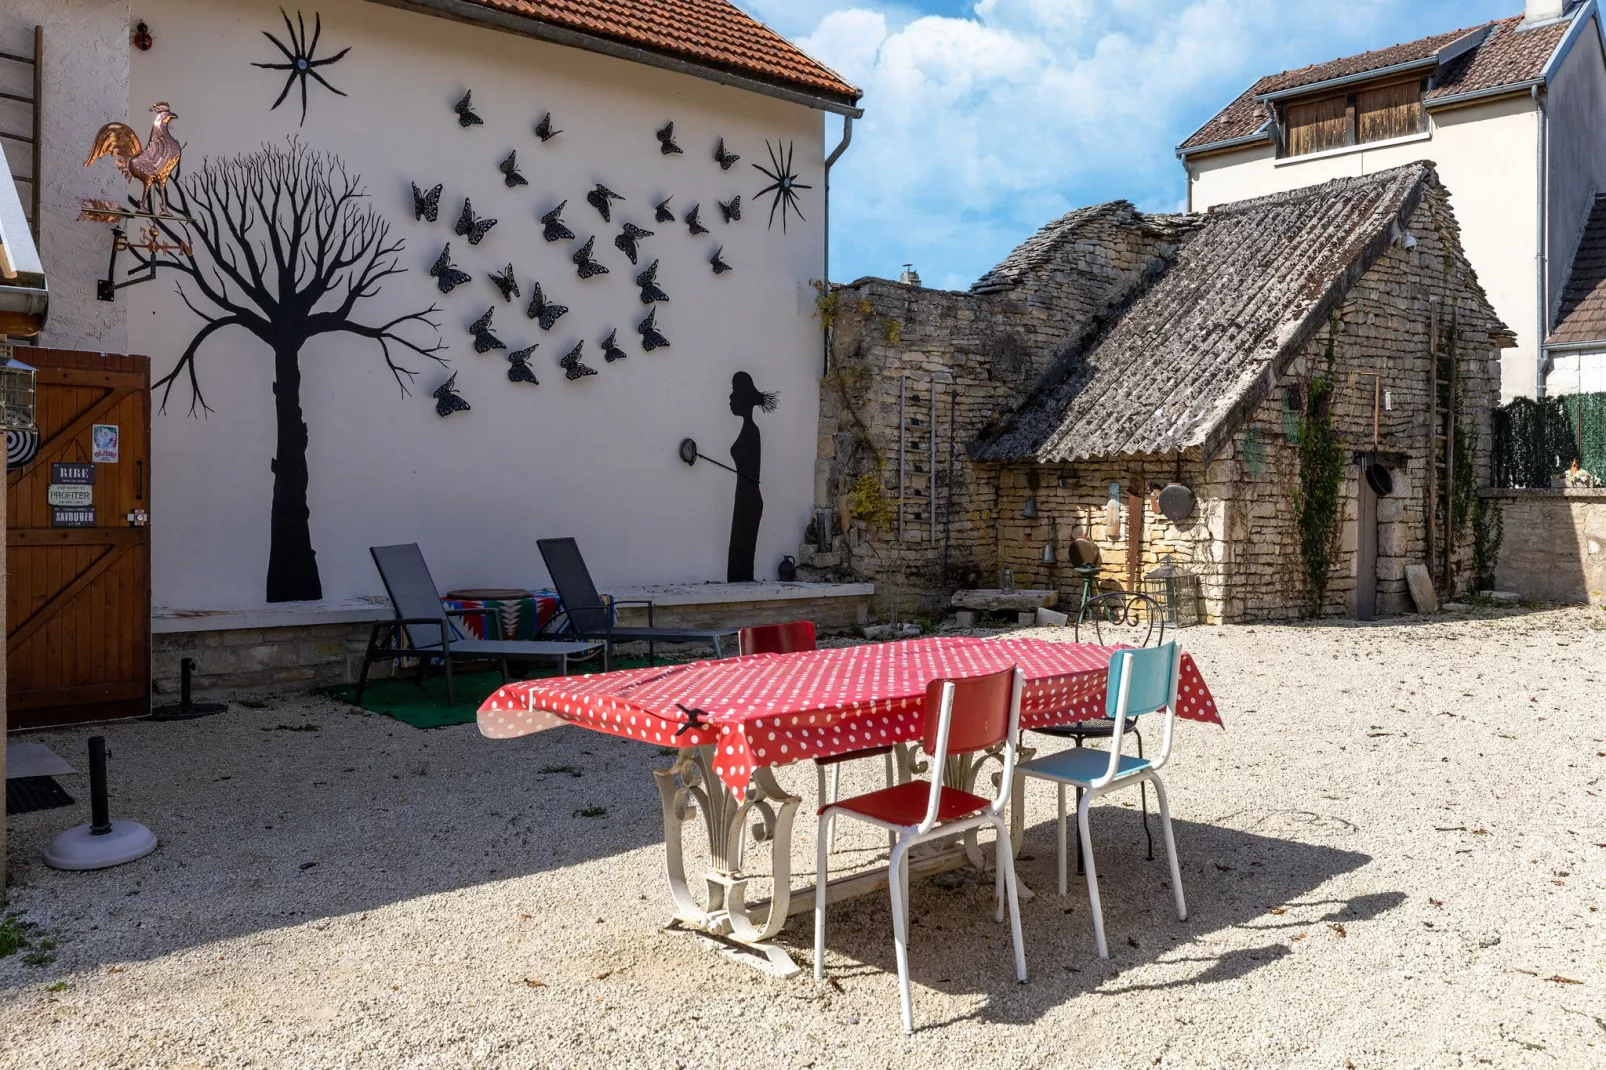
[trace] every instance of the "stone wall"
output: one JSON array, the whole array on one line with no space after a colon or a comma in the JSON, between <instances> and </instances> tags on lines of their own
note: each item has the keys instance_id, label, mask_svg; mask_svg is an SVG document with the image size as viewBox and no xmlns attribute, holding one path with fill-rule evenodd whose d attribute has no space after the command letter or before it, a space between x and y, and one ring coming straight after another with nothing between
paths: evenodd
<instances>
[{"instance_id":1,"label":"stone wall","mask_svg":"<svg viewBox=\"0 0 1606 1070\"><path fill-rule=\"evenodd\" d=\"M1484 491L1484 500L1499 509L1503 536L1495 574L1496 588L1518 593L1525 598L1542 601L1602 604L1606 599L1606 490L1537 489Z\"/></svg>"},{"instance_id":2,"label":"stone wall","mask_svg":"<svg viewBox=\"0 0 1606 1070\"><path fill-rule=\"evenodd\" d=\"M1177 229L1142 227L1118 214L1083 224L1042 276L999 294L954 294L868 279L834 291L831 372L824 383L816 502L832 509L838 534L828 555L805 550L799 562L837 578L876 580L881 615L937 610L958 587L996 585L1001 567L1012 569L1017 587L1055 587L1074 605L1081 583L1063 563L1069 540L1090 532L1102 551L1104 585L1128 586L1127 495L1148 496L1178 475L1178 458L1130 458L1063 466L971 465L968 444L1026 397L1039 379L1125 304L1175 251ZM1215 458L1181 457L1182 481L1196 492L1195 512L1178 526L1146 506L1140 573L1168 558L1198 574L1209 620L1283 619L1303 614L1307 601L1298 525L1298 418L1284 409L1290 386L1303 398L1319 375L1332 381L1331 422L1346 447L1344 506L1323 615L1354 615L1362 471L1357 454L1372 451L1374 396L1378 401L1376 448L1394 473L1394 492L1378 502L1378 613L1410 612L1404 567L1428 558L1430 427L1434 377L1434 325L1443 346L1453 324L1459 361L1456 410L1476 487L1487 484L1501 369L1493 320L1464 255L1445 191L1432 185L1410 222L1415 245L1392 244L1289 365L1249 422ZM1464 514L1453 535L1454 592L1470 584L1473 534ZM1107 538L1102 517L1111 482L1121 484L1121 537ZM900 539L897 473L900 389L904 400L905 485ZM853 490L868 471L888 510L879 520ZM931 523L931 391L937 395L936 524ZM1036 519L1022 516L1027 498L1036 500ZM1053 543L1055 563L1041 561L1046 543Z\"/></svg>"},{"instance_id":3,"label":"stone wall","mask_svg":"<svg viewBox=\"0 0 1606 1070\"><path fill-rule=\"evenodd\" d=\"M230 695L253 695L356 682L371 629L370 623L352 622L326 625L153 634L153 692L157 703L176 700L180 687L180 659L191 656L196 662L191 686L198 691L224 692ZM391 676L391 663L382 661L371 668L371 677Z\"/></svg>"}]
</instances>

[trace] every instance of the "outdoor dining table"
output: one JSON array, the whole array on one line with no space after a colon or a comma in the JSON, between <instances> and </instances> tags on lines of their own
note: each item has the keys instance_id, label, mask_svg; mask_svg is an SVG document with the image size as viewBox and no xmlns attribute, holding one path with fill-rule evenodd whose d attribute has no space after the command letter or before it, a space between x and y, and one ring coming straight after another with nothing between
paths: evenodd
<instances>
[{"instance_id":1,"label":"outdoor dining table","mask_svg":"<svg viewBox=\"0 0 1606 1070\"><path fill-rule=\"evenodd\" d=\"M784 950L772 943L790 914L812 909L816 889L790 888L791 826L801 799L782 788L773 772L779 765L893 745L902 780L925 770L912 752L921 737L925 689L933 679L979 675L1018 665L1026 674L1020 726L1029 731L1103 716L1110 647L1032 639L940 637L775 655L766 654L508 684L489 696L477 712L481 734L493 739L513 738L568 724L678 750L672 765L654 772L663 810L667 871L677 922L760 952L775 971L788 976L798 970ZM681 830L694 809L702 816L713 860L702 902L692 894L685 872ZM1183 653L1177 715L1220 725L1215 703L1191 657ZM770 848L774 889L768 901L747 904L744 864L749 818L756 816L752 837ZM911 862L912 877L983 861L973 833ZM951 757L942 771L945 784L971 791L988 760L1003 764L997 754ZM886 885L884 868L833 878L825 893L832 902ZM1023 793L1017 787L1012 815L1012 851L1024 829Z\"/></svg>"}]
</instances>

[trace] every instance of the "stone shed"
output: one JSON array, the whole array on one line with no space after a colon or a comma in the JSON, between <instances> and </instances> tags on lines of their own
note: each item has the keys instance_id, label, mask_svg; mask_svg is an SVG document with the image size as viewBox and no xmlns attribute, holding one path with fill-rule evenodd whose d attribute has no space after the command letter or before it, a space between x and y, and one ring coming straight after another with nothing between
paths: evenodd
<instances>
[{"instance_id":1,"label":"stone shed","mask_svg":"<svg viewBox=\"0 0 1606 1070\"><path fill-rule=\"evenodd\" d=\"M1426 162L1215 208L1204 215L1150 215L1121 201L1076 211L1044 228L963 294L870 279L830 290L820 304L831 325L831 365L824 382L816 502L829 518L826 550L814 531L799 564L838 578L875 578L891 612L937 612L957 588L994 585L1007 568L1018 586L1058 589L1073 609L1082 587L1066 562L1070 541L1084 536L1101 546L1101 586L1135 589L1159 563L1176 564L1199 577L1204 619L1229 622L1308 616L1369 616L1410 611L1406 566L1425 565L1440 592L1459 591L1492 572L1499 518L1475 494L1487 482L1502 348L1513 344L1464 257L1449 193ZM1191 489L1193 509L1176 522L1160 514L1156 494L1171 482Z\"/></svg>"}]
</instances>

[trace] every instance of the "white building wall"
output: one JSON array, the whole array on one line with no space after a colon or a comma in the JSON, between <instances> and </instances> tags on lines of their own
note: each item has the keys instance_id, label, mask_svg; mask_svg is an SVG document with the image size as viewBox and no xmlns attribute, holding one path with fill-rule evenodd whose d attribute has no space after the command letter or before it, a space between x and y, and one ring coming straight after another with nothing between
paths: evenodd
<instances>
[{"instance_id":1,"label":"white building wall","mask_svg":"<svg viewBox=\"0 0 1606 1070\"><path fill-rule=\"evenodd\" d=\"M1524 96L1429 113L1428 136L1278 160L1269 145L1188 160L1192 210L1202 211L1217 204L1308 186L1340 177L1368 174L1424 159L1432 160L1449 192L1462 233L1462 243L1498 315L1517 335L1518 347L1502 351L1503 397L1534 394L1537 351L1537 121L1532 98Z\"/></svg>"},{"instance_id":2,"label":"white building wall","mask_svg":"<svg viewBox=\"0 0 1606 1070\"><path fill-rule=\"evenodd\" d=\"M43 346L124 352L126 348L126 311L124 306L95 300L95 279L103 273L109 245L105 228L75 222L80 200L104 186L103 178L83 168L94 131L105 121L124 117L129 87L129 6L126 0L5 0L0 5L0 51L31 56L35 25L44 30L44 100L42 112L42 203L39 247L51 290L49 321L37 341ZM32 70L25 65L0 61L0 90L28 97L32 92ZM0 99L1 126L11 132L26 132L32 122L28 105ZM13 174L28 175L33 167L31 146L0 138ZM17 185L25 206L33 194L25 182Z\"/></svg>"},{"instance_id":3,"label":"white building wall","mask_svg":"<svg viewBox=\"0 0 1606 1070\"><path fill-rule=\"evenodd\" d=\"M775 413L761 413L763 514L756 576L769 579L810 520L822 344L809 281L823 275L823 116L802 106L595 54L357 0L325 0L320 57L352 47L344 60L319 70L346 98L313 84L304 127L298 92L270 112L285 75L250 65L282 59L262 31L285 37L276 2L152 0L140 11L158 38L155 50L133 54L129 96L118 103L143 127L152 100L171 102L189 174L209 155L231 155L296 136L347 161L405 246L398 276L358 313L370 324L435 304L459 389L473 411L438 418L428 393L449 374L420 356L400 354L420 375L413 396L402 398L374 343L342 334L317 337L302 350L303 402L310 431L311 531L328 600L380 592L369 545L418 541L441 587L545 585L535 540L576 535L601 585L724 579L736 476L703 462L690 469L676 455L681 438L694 437L703 453L723 461L742 424L729 409L732 373L745 371L780 400ZM198 368L211 415L189 417L184 383L153 421L152 525L154 602L176 608L246 608L263 602L275 442L270 350L247 332L230 328L205 344ZM174 272L126 291L130 349L152 355L154 376L167 373L202 323L179 300ZM765 141L793 144L804 215L770 227L756 162L770 166ZM508 382L502 353L474 354L467 325L494 306L494 331L514 349L535 342L539 388ZM596 256L611 273L582 283L569 256L578 243L542 241L539 214L566 198L564 218L581 240L596 234ZM655 307L672 348L643 353L635 326L646 313L633 276L654 258L670 302ZM548 333L523 314L533 280L571 311ZM443 297L425 272L449 239L454 261L475 279ZM501 221L477 248L451 232L466 193L478 214ZM656 224L652 205L671 194L677 215L697 203L710 234L693 238L682 223ZM445 185L438 223L415 222L409 183ZM637 269L612 244L626 219L653 231ZM557 360L582 338L596 376L567 382ZM524 296L506 305L485 276L512 261ZM584 199L596 181L625 195L609 224ZM513 148L530 186L508 190L496 165ZM451 106L468 88L484 125L462 130ZM671 119L684 156L662 156L653 132ZM597 343L614 327L629 359L608 365ZM105 109L85 109L69 139L86 144ZM564 134L543 146L531 125L548 109ZM743 221L726 226L715 201L743 195ZM743 159L726 173L710 157L718 136ZM715 277L708 260L720 245L734 271ZM107 163L96 168L106 194L122 187Z\"/></svg>"}]
</instances>

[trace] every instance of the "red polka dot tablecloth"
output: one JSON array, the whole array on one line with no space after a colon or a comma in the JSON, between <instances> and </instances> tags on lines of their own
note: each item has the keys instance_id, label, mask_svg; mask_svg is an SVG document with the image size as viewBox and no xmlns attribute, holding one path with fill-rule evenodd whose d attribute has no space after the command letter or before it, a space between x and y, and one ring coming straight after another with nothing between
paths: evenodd
<instances>
[{"instance_id":1,"label":"red polka dot tablecloth","mask_svg":"<svg viewBox=\"0 0 1606 1070\"><path fill-rule=\"evenodd\" d=\"M479 730L488 738L514 738L567 723L663 746L716 746L715 774L740 798L755 766L774 766L920 738L925 688L932 679L986 674L1018 664L1026 673L1021 726L1032 730L1103 716L1109 647L1028 639L984 639L952 637L827 649L782 655L769 654L507 684L487 698L478 711ZM1183 653L1177 714L1186 719L1222 724L1213 699L1190 655Z\"/></svg>"}]
</instances>

